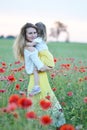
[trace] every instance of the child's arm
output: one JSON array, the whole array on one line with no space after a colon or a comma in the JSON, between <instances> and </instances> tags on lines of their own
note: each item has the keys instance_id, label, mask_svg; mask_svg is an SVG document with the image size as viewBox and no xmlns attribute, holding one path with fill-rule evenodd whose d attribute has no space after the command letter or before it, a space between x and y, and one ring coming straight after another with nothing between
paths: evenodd
<instances>
[{"instance_id":1,"label":"child's arm","mask_svg":"<svg viewBox=\"0 0 87 130\"><path fill-rule=\"evenodd\" d=\"M29 42L25 44L28 45L30 47L32 47L36 45L36 42Z\"/></svg>"},{"instance_id":2,"label":"child's arm","mask_svg":"<svg viewBox=\"0 0 87 130\"><path fill-rule=\"evenodd\" d=\"M27 42L26 45L30 47L32 47L36 45L37 44L41 43L42 41L42 39L41 38L37 38L32 41L34 42Z\"/></svg>"},{"instance_id":3,"label":"child's arm","mask_svg":"<svg viewBox=\"0 0 87 130\"><path fill-rule=\"evenodd\" d=\"M33 44L35 45L41 43L43 41L42 38L38 37L39 38L34 39Z\"/></svg>"}]
</instances>

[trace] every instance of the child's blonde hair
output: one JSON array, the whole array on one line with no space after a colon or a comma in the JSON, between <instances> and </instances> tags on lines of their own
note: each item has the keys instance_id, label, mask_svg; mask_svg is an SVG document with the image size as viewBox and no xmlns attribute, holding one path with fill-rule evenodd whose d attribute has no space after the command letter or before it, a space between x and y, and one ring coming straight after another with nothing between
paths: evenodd
<instances>
[{"instance_id":1,"label":"child's blonde hair","mask_svg":"<svg viewBox=\"0 0 87 130\"><path fill-rule=\"evenodd\" d=\"M39 22L34 25L38 28L38 37L42 37L44 41L47 41L47 33L45 24L41 23L43 22Z\"/></svg>"},{"instance_id":2,"label":"child's blonde hair","mask_svg":"<svg viewBox=\"0 0 87 130\"><path fill-rule=\"evenodd\" d=\"M26 30L27 28L31 28L31 27L36 29L37 32L37 27L31 23L26 23L21 29L21 30L15 41L13 45L13 49L15 57L17 60L24 61L24 48L26 45L26 40L27 42L26 35Z\"/></svg>"}]
</instances>

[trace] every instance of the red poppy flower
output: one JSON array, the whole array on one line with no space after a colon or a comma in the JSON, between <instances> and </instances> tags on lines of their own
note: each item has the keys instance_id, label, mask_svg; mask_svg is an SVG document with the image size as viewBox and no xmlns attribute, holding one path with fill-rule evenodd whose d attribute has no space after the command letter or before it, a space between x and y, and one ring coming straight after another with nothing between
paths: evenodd
<instances>
[{"instance_id":1,"label":"red poppy flower","mask_svg":"<svg viewBox=\"0 0 87 130\"><path fill-rule=\"evenodd\" d=\"M9 103L13 103L18 104L18 101L20 97L18 96L20 95L14 94L10 96L9 99Z\"/></svg>"},{"instance_id":2,"label":"red poppy flower","mask_svg":"<svg viewBox=\"0 0 87 130\"><path fill-rule=\"evenodd\" d=\"M44 125L50 125L52 122L52 120L50 116L49 115L45 115L41 117L40 120L41 124Z\"/></svg>"},{"instance_id":3,"label":"red poppy flower","mask_svg":"<svg viewBox=\"0 0 87 130\"><path fill-rule=\"evenodd\" d=\"M61 129L59 130L75 130L74 126L69 124L65 124L59 128Z\"/></svg>"},{"instance_id":4,"label":"red poppy flower","mask_svg":"<svg viewBox=\"0 0 87 130\"><path fill-rule=\"evenodd\" d=\"M58 89L54 87L54 88L51 89L54 91L56 91Z\"/></svg>"},{"instance_id":5,"label":"red poppy flower","mask_svg":"<svg viewBox=\"0 0 87 130\"><path fill-rule=\"evenodd\" d=\"M68 92L67 94L68 96L72 96L73 94L73 92Z\"/></svg>"},{"instance_id":6,"label":"red poppy flower","mask_svg":"<svg viewBox=\"0 0 87 130\"><path fill-rule=\"evenodd\" d=\"M87 103L87 97L84 98L84 103Z\"/></svg>"},{"instance_id":7,"label":"red poppy flower","mask_svg":"<svg viewBox=\"0 0 87 130\"><path fill-rule=\"evenodd\" d=\"M12 103L8 105L7 109L9 112L13 111L17 109L17 105L14 103Z\"/></svg>"},{"instance_id":8,"label":"red poppy flower","mask_svg":"<svg viewBox=\"0 0 87 130\"><path fill-rule=\"evenodd\" d=\"M45 98L49 100L50 100L51 96L50 98L50 95L45 96Z\"/></svg>"},{"instance_id":9,"label":"red poppy flower","mask_svg":"<svg viewBox=\"0 0 87 130\"><path fill-rule=\"evenodd\" d=\"M82 72L86 72L86 69L84 67L80 67L79 72L84 73Z\"/></svg>"},{"instance_id":10,"label":"red poppy flower","mask_svg":"<svg viewBox=\"0 0 87 130\"><path fill-rule=\"evenodd\" d=\"M21 78L20 77L19 81L22 82L25 80Z\"/></svg>"},{"instance_id":11,"label":"red poppy flower","mask_svg":"<svg viewBox=\"0 0 87 130\"><path fill-rule=\"evenodd\" d=\"M50 101L43 99L41 100L40 101L40 105L43 110L46 110L50 108L52 104L51 103Z\"/></svg>"},{"instance_id":12,"label":"red poppy flower","mask_svg":"<svg viewBox=\"0 0 87 130\"><path fill-rule=\"evenodd\" d=\"M16 80L14 76L15 75L10 75L7 77L8 81L13 82Z\"/></svg>"},{"instance_id":13,"label":"red poppy flower","mask_svg":"<svg viewBox=\"0 0 87 130\"><path fill-rule=\"evenodd\" d=\"M57 58L54 58L54 63L55 63L59 60Z\"/></svg>"},{"instance_id":14,"label":"red poppy flower","mask_svg":"<svg viewBox=\"0 0 87 130\"><path fill-rule=\"evenodd\" d=\"M57 75L54 73L53 73L51 74L51 78L53 78Z\"/></svg>"},{"instance_id":15,"label":"red poppy flower","mask_svg":"<svg viewBox=\"0 0 87 130\"><path fill-rule=\"evenodd\" d=\"M4 89L0 89L0 93L3 93L7 91Z\"/></svg>"},{"instance_id":16,"label":"red poppy flower","mask_svg":"<svg viewBox=\"0 0 87 130\"><path fill-rule=\"evenodd\" d=\"M3 65L1 66L6 66L6 63L4 62L0 63Z\"/></svg>"},{"instance_id":17,"label":"red poppy flower","mask_svg":"<svg viewBox=\"0 0 87 130\"><path fill-rule=\"evenodd\" d=\"M84 80L87 80L87 76L86 77L85 75Z\"/></svg>"},{"instance_id":18,"label":"red poppy flower","mask_svg":"<svg viewBox=\"0 0 87 130\"><path fill-rule=\"evenodd\" d=\"M16 84L15 89L18 90L20 89L20 84Z\"/></svg>"},{"instance_id":19,"label":"red poppy flower","mask_svg":"<svg viewBox=\"0 0 87 130\"><path fill-rule=\"evenodd\" d=\"M19 69L18 67L18 72L23 70L21 66Z\"/></svg>"},{"instance_id":20,"label":"red poppy flower","mask_svg":"<svg viewBox=\"0 0 87 130\"><path fill-rule=\"evenodd\" d=\"M20 64L21 62L20 61L16 61L15 64Z\"/></svg>"},{"instance_id":21,"label":"red poppy flower","mask_svg":"<svg viewBox=\"0 0 87 130\"><path fill-rule=\"evenodd\" d=\"M25 97L23 97L19 99L18 102L18 106L24 109L26 109L32 105L32 100Z\"/></svg>"},{"instance_id":22,"label":"red poppy flower","mask_svg":"<svg viewBox=\"0 0 87 130\"><path fill-rule=\"evenodd\" d=\"M0 73L4 73L5 71L5 69L1 68L0 69Z\"/></svg>"},{"instance_id":23,"label":"red poppy flower","mask_svg":"<svg viewBox=\"0 0 87 130\"><path fill-rule=\"evenodd\" d=\"M36 113L33 111L29 111L31 112L27 112L25 116L27 117L25 118L32 119L36 119L37 117Z\"/></svg>"}]
</instances>

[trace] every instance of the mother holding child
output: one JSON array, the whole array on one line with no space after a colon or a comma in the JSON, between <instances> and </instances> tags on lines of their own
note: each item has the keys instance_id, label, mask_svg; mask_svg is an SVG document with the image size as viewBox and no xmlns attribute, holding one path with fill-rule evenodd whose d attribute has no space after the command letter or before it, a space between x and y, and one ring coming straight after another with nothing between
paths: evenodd
<instances>
[{"instance_id":1,"label":"mother holding child","mask_svg":"<svg viewBox=\"0 0 87 130\"><path fill-rule=\"evenodd\" d=\"M50 114L52 118L52 126L53 126L55 130L59 130L61 126L65 124L65 120L62 108L59 102L56 97L51 88L48 79L46 70L47 71L49 71L54 68L54 61L53 56L50 52L46 43L47 37L46 26L41 22L39 22L35 24L35 25L31 23L27 23L22 27L18 36L13 46L16 58L21 61L23 61L25 65L25 69L27 73L28 75L29 73L29 78L28 93L28 97L32 99L34 104L34 109L37 110L38 104L38 102L42 99L50 100L49 99L45 98L49 96L52 103L51 109L51 113Z\"/></svg>"}]
</instances>

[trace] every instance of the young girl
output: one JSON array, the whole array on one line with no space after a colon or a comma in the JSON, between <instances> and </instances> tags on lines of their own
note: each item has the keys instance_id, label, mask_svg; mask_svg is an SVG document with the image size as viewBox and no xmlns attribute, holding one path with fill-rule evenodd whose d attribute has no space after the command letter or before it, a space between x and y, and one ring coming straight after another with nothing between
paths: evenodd
<instances>
[{"instance_id":1,"label":"young girl","mask_svg":"<svg viewBox=\"0 0 87 130\"><path fill-rule=\"evenodd\" d=\"M46 26L41 22L39 22L35 24L38 30L38 36L35 40L34 39L32 43L29 42L25 43L29 46L34 46L38 51L38 55L39 55L41 60L44 64L45 65L47 66L47 69L45 69L45 71L48 70L51 70L54 66L54 60L52 55L48 49L48 47L46 43L47 37ZM36 85L35 85L29 95L33 95L39 93L41 91L39 85L39 78L37 69L35 69L34 72L34 78L36 82L37 80L37 88L36 86ZM34 57L33 57L34 59L36 58Z\"/></svg>"}]
</instances>

